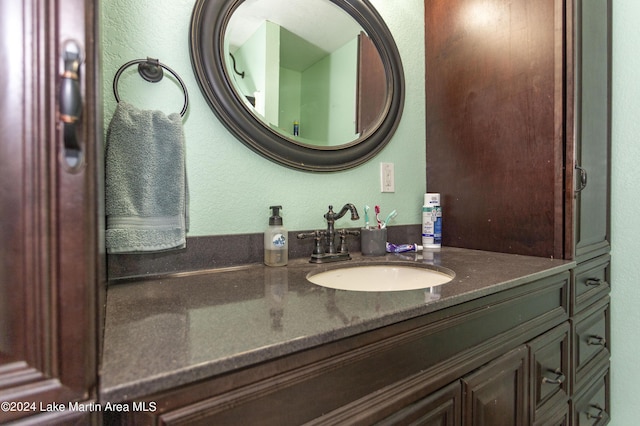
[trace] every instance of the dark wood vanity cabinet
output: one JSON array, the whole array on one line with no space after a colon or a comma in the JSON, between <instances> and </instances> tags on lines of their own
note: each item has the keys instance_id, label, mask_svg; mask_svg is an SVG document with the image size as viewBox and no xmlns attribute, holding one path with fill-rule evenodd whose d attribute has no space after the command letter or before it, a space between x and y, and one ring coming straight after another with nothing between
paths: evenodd
<instances>
[{"instance_id":1,"label":"dark wood vanity cabinet","mask_svg":"<svg viewBox=\"0 0 640 426\"><path fill-rule=\"evenodd\" d=\"M611 0L488 0L479 6L472 0L425 0L425 40L427 155L427 189L442 194L444 232L443 245L583 261L608 252L610 247L609 228L611 104Z\"/></svg>"},{"instance_id":2,"label":"dark wood vanity cabinet","mask_svg":"<svg viewBox=\"0 0 640 426\"><path fill-rule=\"evenodd\" d=\"M100 283L98 229L98 149L95 143L101 131L96 121L96 89L97 74L95 56L96 3L82 0L55 2L24 0L0 2L0 73L3 79L0 100L0 403L0 424L21 419L33 424L90 424L93 413L69 409L69 403L83 405L97 400L97 385ZM78 68L77 84L83 110L74 131L65 133L76 137L65 142L59 97L63 68L63 54L70 39L79 45L82 64ZM81 153L77 164L71 152Z\"/></svg>"},{"instance_id":3,"label":"dark wood vanity cabinet","mask_svg":"<svg viewBox=\"0 0 640 426\"><path fill-rule=\"evenodd\" d=\"M560 413L567 408L563 403L556 419L543 424L603 424L608 423L609 315L611 128L611 0L485 1L481 9L471 0L425 0L426 117L427 127L427 187L430 192L441 192L443 201L444 245L576 260L577 265L572 278L570 330L563 351L570 353L569 372L562 387L566 396L554 395L551 399L558 401L568 398L569 415ZM535 410L532 423L537 424L539 410ZM486 20L482 12L493 11Z\"/></svg>"},{"instance_id":4,"label":"dark wood vanity cabinet","mask_svg":"<svg viewBox=\"0 0 640 426\"><path fill-rule=\"evenodd\" d=\"M573 43L569 45L568 50L574 49L568 63L567 94L567 157L571 160L567 165L568 171L575 173L567 190L567 220L566 232L574 232L567 239L568 248L565 257L571 257L580 262L608 252L610 248L611 107L611 16L612 0L574 0L571 13L575 18L569 28L574 35ZM575 200L570 201L571 194Z\"/></svg>"},{"instance_id":5,"label":"dark wood vanity cabinet","mask_svg":"<svg viewBox=\"0 0 640 426\"><path fill-rule=\"evenodd\" d=\"M520 346L441 390L408 406L376 424L392 426L399 425L457 426L464 425L523 425L528 423L528 386L530 382L528 360L528 349L524 346Z\"/></svg>"},{"instance_id":6,"label":"dark wood vanity cabinet","mask_svg":"<svg viewBox=\"0 0 640 426\"><path fill-rule=\"evenodd\" d=\"M462 425L502 424L529 425L533 415L543 421L563 415L569 410L566 376L570 374L568 341L569 295L570 273L564 272L415 318L378 329L180 388L142 398L138 402L156 402L158 409L152 413L123 413L109 420L121 424L269 424L280 425L393 424Z\"/></svg>"},{"instance_id":7,"label":"dark wood vanity cabinet","mask_svg":"<svg viewBox=\"0 0 640 426\"><path fill-rule=\"evenodd\" d=\"M432 425L569 425L569 383L570 366L569 323L565 322L524 345L517 348L499 357L441 390L405 408L379 423L386 425L411 424Z\"/></svg>"},{"instance_id":8,"label":"dark wood vanity cabinet","mask_svg":"<svg viewBox=\"0 0 640 426\"><path fill-rule=\"evenodd\" d=\"M608 423L610 410L609 400L610 396L609 383L610 357L610 299L608 295L610 288L610 258L608 254L582 263L573 271L572 282L571 324L572 332L572 369L571 384L573 391L573 425L600 425Z\"/></svg>"}]
</instances>

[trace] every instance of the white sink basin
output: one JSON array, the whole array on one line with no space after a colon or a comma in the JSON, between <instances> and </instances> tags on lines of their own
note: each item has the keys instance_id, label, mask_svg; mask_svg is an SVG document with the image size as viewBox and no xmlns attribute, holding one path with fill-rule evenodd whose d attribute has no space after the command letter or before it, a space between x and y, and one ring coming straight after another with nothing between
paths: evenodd
<instances>
[{"instance_id":1,"label":"white sink basin","mask_svg":"<svg viewBox=\"0 0 640 426\"><path fill-rule=\"evenodd\" d=\"M455 272L441 268L448 272L443 272L429 268L425 265L389 264L379 264L369 265L358 265L348 266L317 272L311 272L306 276L310 282L325 287L343 290L377 292L425 289L442 285L451 281L455 276Z\"/></svg>"}]
</instances>

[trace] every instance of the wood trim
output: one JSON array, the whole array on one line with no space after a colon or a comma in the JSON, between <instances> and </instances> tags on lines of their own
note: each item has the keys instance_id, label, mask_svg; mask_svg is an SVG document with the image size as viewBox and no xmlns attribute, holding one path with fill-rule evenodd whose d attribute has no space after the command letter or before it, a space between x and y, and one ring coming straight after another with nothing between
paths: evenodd
<instances>
[{"instance_id":1,"label":"wood trim","mask_svg":"<svg viewBox=\"0 0 640 426\"><path fill-rule=\"evenodd\" d=\"M53 243L52 221L49 216L51 209L49 163L49 147L44 142L50 140L50 133L44 123L50 120L51 110L46 101L48 94L43 69L47 66L43 53L47 51L48 34L44 32L51 24L45 21L41 29L37 22L50 15L46 5L32 2L16 3L2 2L0 13L3 28L13 28L13 34L1 38L12 41L12 46L2 45L2 75L7 76L7 91L0 107L3 134L1 146L0 166L2 228L0 236L2 255L2 300L8 302L4 310L3 327L9 330L2 345L2 362L19 362L46 375L50 372L51 334L45 319L51 316L49 287L52 274L50 263L50 248Z\"/></svg>"},{"instance_id":2,"label":"wood trim","mask_svg":"<svg viewBox=\"0 0 640 426\"><path fill-rule=\"evenodd\" d=\"M553 141L555 149L554 154L554 162L556 166L553 170L555 174L553 191L554 197L554 215L553 258L559 258L572 259L566 252L566 229L573 221L566 221L566 200L567 170L566 166L567 148L566 121L567 123L568 106L566 102L567 72L565 61L567 45L566 40L567 26L566 3L571 3L564 0L555 0L554 52L555 56L554 65L554 136Z\"/></svg>"},{"instance_id":3,"label":"wood trim","mask_svg":"<svg viewBox=\"0 0 640 426\"><path fill-rule=\"evenodd\" d=\"M564 259L574 260L575 254L575 236L574 232L575 202L574 186L575 178L574 168L575 164L576 134L576 115L575 111L576 95L576 68L578 64L576 56L576 39L574 18L575 14L574 1L565 1L564 19L566 27L564 32L565 36L564 45L565 90L564 99L565 118L564 129L565 134L564 141L564 170L565 174L564 181Z\"/></svg>"},{"instance_id":4,"label":"wood trim","mask_svg":"<svg viewBox=\"0 0 640 426\"><path fill-rule=\"evenodd\" d=\"M95 83L97 70L95 61L94 42L95 3L87 0L70 0L59 4L57 11L57 43L51 48L55 55L49 60L59 76L62 72L59 59L63 43L70 39L80 42L84 60L80 70L81 90L83 101L83 109L78 133L83 155L81 168L69 169L62 158L64 150L62 130L56 117L54 133L57 141L57 150L51 159L56 185L52 190L55 215L53 218L57 232L52 262L56 267L53 305L58 309L57 336L59 373L67 385L83 393L83 398L95 397L97 392L96 379L97 365L98 308L96 302L100 283L105 281L99 278L98 261L99 252L98 223L99 200L98 195L98 165L102 157L97 130L96 104L97 98ZM57 100L60 82L57 78L53 100Z\"/></svg>"}]
</instances>

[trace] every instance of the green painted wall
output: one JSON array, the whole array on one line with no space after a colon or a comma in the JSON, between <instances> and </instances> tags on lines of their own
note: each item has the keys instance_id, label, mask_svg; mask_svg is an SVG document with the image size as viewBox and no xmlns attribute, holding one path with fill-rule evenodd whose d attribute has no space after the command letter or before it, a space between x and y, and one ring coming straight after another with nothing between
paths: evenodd
<instances>
[{"instance_id":1,"label":"green painted wall","mask_svg":"<svg viewBox=\"0 0 640 426\"><path fill-rule=\"evenodd\" d=\"M637 409L640 398L640 335L637 330L640 323L640 263L638 259L640 251L640 198L639 194L640 180L640 142L637 137L640 133L640 53L638 47L640 43L640 2L636 0L613 0L613 73L612 208L612 322L612 375L611 380L612 390L611 401L613 417L610 426L626 426L639 424Z\"/></svg>"},{"instance_id":2,"label":"green painted wall","mask_svg":"<svg viewBox=\"0 0 640 426\"><path fill-rule=\"evenodd\" d=\"M301 109L301 115L300 119L301 127L300 135L304 138L321 141L328 141L329 136L328 131L330 96L329 90L330 82L330 57L325 57L302 72Z\"/></svg>"},{"instance_id":3,"label":"green painted wall","mask_svg":"<svg viewBox=\"0 0 640 426\"><path fill-rule=\"evenodd\" d=\"M233 53L236 63L235 70L232 61L227 62L228 73L234 80L235 85L241 95L248 96L254 96L256 91L264 92L266 83L266 40L266 25L262 25L247 41L244 45L239 48ZM244 72L244 77L237 74L236 70L241 73ZM228 50L228 45L224 47Z\"/></svg>"},{"instance_id":4,"label":"green painted wall","mask_svg":"<svg viewBox=\"0 0 640 426\"><path fill-rule=\"evenodd\" d=\"M318 141L318 145L334 146L350 142L356 139L355 128L356 98L357 70L357 37L301 72L302 90L300 114L300 136L311 140Z\"/></svg>"},{"instance_id":5,"label":"green painted wall","mask_svg":"<svg viewBox=\"0 0 640 426\"><path fill-rule=\"evenodd\" d=\"M378 0L371 1L387 23L397 43L403 62L406 84L406 99L403 117L394 137L386 148L367 164L347 171L328 174L317 174L287 169L261 157L248 149L226 130L207 105L194 78L189 57L189 26L194 0L102 0L101 9L105 126L116 108L111 86L116 69L129 60L151 56L173 68L184 80L190 92L190 107L183 124L187 147L187 170L190 188L190 202L191 236L262 232L267 225L270 204L282 204L285 225L292 230L322 228L326 224L322 216L329 204L337 206L350 202L358 206L380 204L383 212L399 211L395 224L420 224L420 214L426 178L424 76L424 29L422 0L406 0L400 3ZM178 86L168 78L156 84L146 83L132 67L120 78L119 91L121 98L141 108L158 109L168 113L180 111L183 98ZM379 186L379 162L394 162L396 172L396 192L381 194ZM346 217L336 224L340 227L353 225Z\"/></svg>"},{"instance_id":6,"label":"green painted wall","mask_svg":"<svg viewBox=\"0 0 640 426\"><path fill-rule=\"evenodd\" d=\"M280 49L280 27L266 20L243 45L234 52L238 72L244 72L244 78L234 72L231 60L227 62L229 73L235 81L240 93L246 96L254 96L255 92L260 92L264 96L256 96L256 109L264 118L264 120L278 127L279 119L280 71L279 53Z\"/></svg>"},{"instance_id":7,"label":"green painted wall","mask_svg":"<svg viewBox=\"0 0 640 426\"><path fill-rule=\"evenodd\" d=\"M301 74L300 72L280 67L280 99L279 120L283 132L287 132L292 137L294 121L299 121L301 114L300 110L301 100Z\"/></svg>"},{"instance_id":8,"label":"green painted wall","mask_svg":"<svg viewBox=\"0 0 640 426\"><path fill-rule=\"evenodd\" d=\"M265 105L265 117L266 121L278 127L279 123L279 101L280 91L279 87L280 83L280 26L267 21L266 23L266 61L264 66L266 79L265 82L264 101Z\"/></svg>"},{"instance_id":9,"label":"green painted wall","mask_svg":"<svg viewBox=\"0 0 640 426\"><path fill-rule=\"evenodd\" d=\"M350 142L357 138L355 130L356 108L357 69L358 59L358 39L354 38L332 54L329 65L330 80L329 93L329 126L328 145L339 145Z\"/></svg>"}]
</instances>

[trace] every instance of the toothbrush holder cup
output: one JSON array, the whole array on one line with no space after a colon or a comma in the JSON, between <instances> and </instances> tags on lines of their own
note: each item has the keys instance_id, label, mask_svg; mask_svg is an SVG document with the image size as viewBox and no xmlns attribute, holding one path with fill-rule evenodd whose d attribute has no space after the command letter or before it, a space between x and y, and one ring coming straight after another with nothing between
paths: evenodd
<instances>
[{"instance_id":1,"label":"toothbrush holder cup","mask_svg":"<svg viewBox=\"0 0 640 426\"><path fill-rule=\"evenodd\" d=\"M361 239L361 251L364 256L382 256L386 254L387 230L386 228L378 229L380 228L362 228L360 233Z\"/></svg>"}]
</instances>

